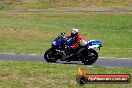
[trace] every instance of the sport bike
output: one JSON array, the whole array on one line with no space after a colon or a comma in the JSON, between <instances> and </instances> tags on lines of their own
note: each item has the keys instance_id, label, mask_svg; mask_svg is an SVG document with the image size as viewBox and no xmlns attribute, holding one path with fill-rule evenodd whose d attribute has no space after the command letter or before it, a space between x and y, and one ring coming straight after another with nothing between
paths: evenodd
<instances>
[{"instance_id":1,"label":"sport bike","mask_svg":"<svg viewBox=\"0 0 132 88\"><path fill-rule=\"evenodd\" d=\"M86 65L90 65L94 63L98 58L98 54L95 50L94 48L99 48L99 51L102 46L102 42L100 41L92 40L86 41L82 39L80 42L79 48L78 48L73 52L71 53L69 49L69 46L73 45L73 39L71 38L66 39L64 36L65 36L65 33L61 33L58 37L57 35L57 39L56 37L55 40L52 42L51 47L52 48L50 48L46 51L44 55L44 59L48 62L50 62L55 63L58 59L62 61L68 61L66 62L75 61L82 61L82 63L84 63Z\"/></svg>"}]
</instances>

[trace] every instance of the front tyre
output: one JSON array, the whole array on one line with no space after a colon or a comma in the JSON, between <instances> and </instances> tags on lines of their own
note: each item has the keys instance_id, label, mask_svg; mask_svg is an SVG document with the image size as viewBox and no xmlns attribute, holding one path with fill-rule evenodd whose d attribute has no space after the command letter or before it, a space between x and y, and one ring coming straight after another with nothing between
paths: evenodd
<instances>
[{"instance_id":1,"label":"front tyre","mask_svg":"<svg viewBox=\"0 0 132 88\"><path fill-rule=\"evenodd\" d=\"M56 59L55 54L53 54L52 49L48 49L45 53L44 55L44 59L48 62L55 63L57 61L57 57Z\"/></svg>"},{"instance_id":2,"label":"front tyre","mask_svg":"<svg viewBox=\"0 0 132 88\"><path fill-rule=\"evenodd\" d=\"M91 49L87 50L84 52L83 62L82 60L82 62L86 65L90 65L94 63L98 58L98 54L95 50Z\"/></svg>"}]
</instances>

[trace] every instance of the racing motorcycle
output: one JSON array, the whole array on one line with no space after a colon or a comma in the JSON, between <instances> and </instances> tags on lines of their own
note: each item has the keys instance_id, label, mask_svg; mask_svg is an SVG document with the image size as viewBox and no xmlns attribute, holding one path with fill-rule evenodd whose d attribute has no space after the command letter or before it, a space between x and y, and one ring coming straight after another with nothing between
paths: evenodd
<instances>
[{"instance_id":1,"label":"racing motorcycle","mask_svg":"<svg viewBox=\"0 0 132 88\"><path fill-rule=\"evenodd\" d=\"M95 48L99 48L99 51L102 46L102 42L101 41L91 40L87 42L88 41L82 40L80 41L80 45L78 49L76 49L76 51L72 53L68 53L71 51L67 49L69 48L68 47L72 45L73 45L73 39L71 38L66 39L65 36L64 38L65 33L62 33L52 42L51 47L52 48L50 48L46 51L44 55L44 59L48 62L55 63L58 59L62 61L68 61L66 62L75 61L82 61L82 63L84 63L86 65L90 65L94 63L98 58L98 53L93 49Z\"/></svg>"}]
</instances>

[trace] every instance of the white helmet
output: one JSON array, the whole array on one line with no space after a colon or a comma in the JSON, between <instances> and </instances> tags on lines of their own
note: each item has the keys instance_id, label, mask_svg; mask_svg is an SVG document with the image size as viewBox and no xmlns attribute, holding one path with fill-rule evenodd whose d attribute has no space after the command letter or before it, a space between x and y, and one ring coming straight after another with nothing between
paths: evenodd
<instances>
[{"instance_id":1,"label":"white helmet","mask_svg":"<svg viewBox=\"0 0 132 88\"><path fill-rule=\"evenodd\" d=\"M79 32L79 30L75 28L73 28L71 32L73 34L78 34Z\"/></svg>"}]
</instances>

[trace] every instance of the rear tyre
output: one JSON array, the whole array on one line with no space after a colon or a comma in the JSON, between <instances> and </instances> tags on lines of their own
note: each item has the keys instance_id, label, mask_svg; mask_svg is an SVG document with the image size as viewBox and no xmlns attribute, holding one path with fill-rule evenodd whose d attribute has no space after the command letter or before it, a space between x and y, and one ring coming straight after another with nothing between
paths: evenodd
<instances>
[{"instance_id":1,"label":"rear tyre","mask_svg":"<svg viewBox=\"0 0 132 88\"><path fill-rule=\"evenodd\" d=\"M98 54L95 50L91 49L87 50L84 51L83 61L82 62L86 65L90 65L94 63L98 58Z\"/></svg>"},{"instance_id":2,"label":"rear tyre","mask_svg":"<svg viewBox=\"0 0 132 88\"><path fill-rule=\"evenodd\" d=\"M58 60L55 55L55 53L54 55L51 49L49 49L45 52L44 57L44 58L47 62L54 63Z\"/></svg>"}]
</instances>

